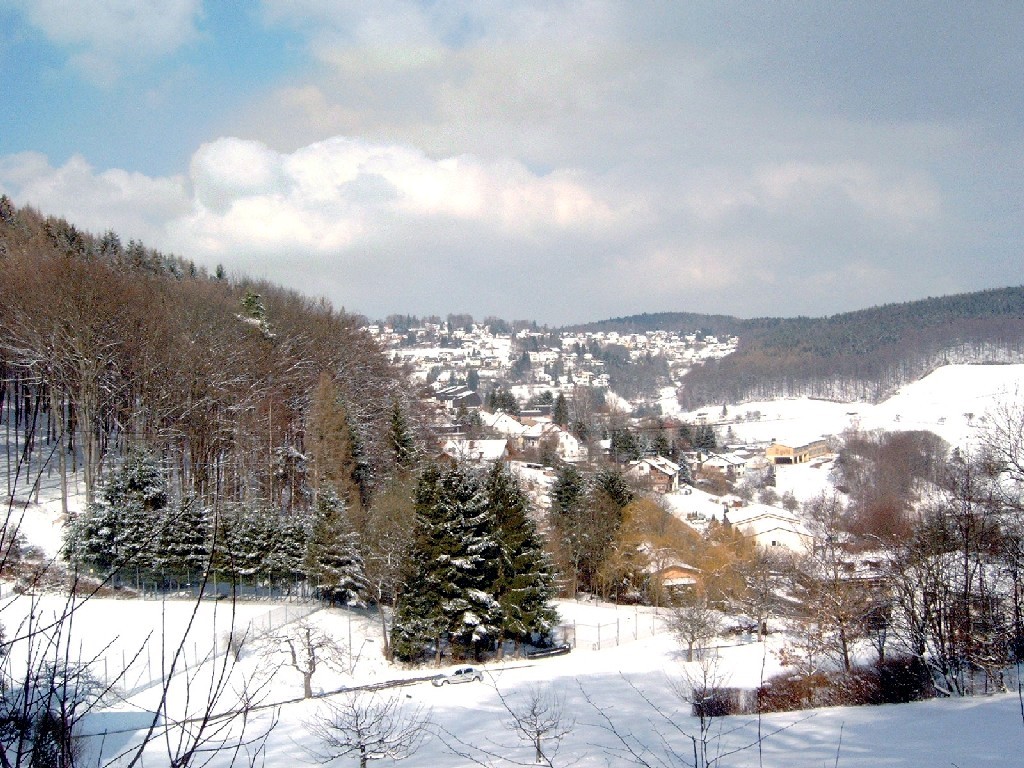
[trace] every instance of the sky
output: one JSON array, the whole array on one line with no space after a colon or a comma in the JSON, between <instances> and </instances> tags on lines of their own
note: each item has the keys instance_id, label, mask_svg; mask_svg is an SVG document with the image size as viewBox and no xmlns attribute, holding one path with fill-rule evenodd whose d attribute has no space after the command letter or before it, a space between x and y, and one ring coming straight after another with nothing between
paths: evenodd
<instances>
[{"instance_id":1,"label":"sky","mask_svg":"<svg viewBox=\"0 0 1024 768\"><path fill-rule=\"evenodd\" d=\"M1020 284L1024 228L1024 4L1017 2L739 2L423 0L264 0L249 2L185 0L0 0L0 193L99 234L109 229L230 274L269 279L369 317L461 313L564 325L644 312L679 311L755 316L826 315L886 303Z\"/></svg>"}]
</instances>

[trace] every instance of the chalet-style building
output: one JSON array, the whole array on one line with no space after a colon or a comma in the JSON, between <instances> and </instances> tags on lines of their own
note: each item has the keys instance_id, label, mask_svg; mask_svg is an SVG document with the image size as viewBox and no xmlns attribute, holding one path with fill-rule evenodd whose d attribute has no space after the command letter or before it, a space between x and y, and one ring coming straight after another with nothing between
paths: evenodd
<instances>
[{"instance_id":1,"label":"chalet-style building","mask_svg":"<svg viewBox=\"0 0 1024 768\"><path fill-rule=\"evenodd\" d=\"M661 456L653 456L630 461L625 470L624 475L662 494L673 492L679 489L679 482L680 466Z\"/></svg>"}]
</instances>

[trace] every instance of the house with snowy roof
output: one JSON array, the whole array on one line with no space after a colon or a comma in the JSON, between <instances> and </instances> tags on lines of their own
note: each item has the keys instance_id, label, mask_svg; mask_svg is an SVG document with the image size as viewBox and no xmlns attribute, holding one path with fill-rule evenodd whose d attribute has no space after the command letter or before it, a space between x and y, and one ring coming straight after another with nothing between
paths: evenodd
<instances>
[{"instance_id":1,"label":"house with snowy roof","mask_svg":"<svg viewBox=\"0 0 1024 768\"><path fill-rule=\"evenodd\" d=\"M678 490L680 469L679 465L662 456L650 456L629 462L624 472L627 477L660 493L664 494Z\"/></svg>"},{"instance_id":2,"label":"house with snowy roof","mask_svg":"<svg viewBox=\"0 0 1024 768\"><path fill-rule=\"evenodd\" d=\"M581 461L587 459L587 448L573 434L555 424L548 422L538 422L528 427L522 434L520 439L523 449L539 449L543 443L550 441L559 457L568 462Z\"/></svg>"},{"instance_id":3,"label":"house with snowy roof","mask_svg":"<svg viewBox=\"0 0 1024 768\"><path fill-rule=\"evenodd\" d=\"M780 507L762 504L751 504L746 506L730 508L723 512L723 521L728 521L746 537L751 538L760 546L767 548L782 547L798 553L813 551L815 537L796 514Z\"/></svg>"},{"instance_id":4,"label":"house with snowy roof","mask_svg":"<svg viewBox=\"0 0 1024 768\"><path fill-rule=\"evenodd\" d=\"M701 461L700 468L713 468L722 472L727 478L732 479L743 476L746 472L750 461L745 457L737 453L730 452L728 453L710 453Z\"/></svg>"},{"instance_id":5,"label":"house with snowy roof","mask_svg":"<svg viewBox=\"0 0 1024 768\"><path fill-rule=\"evenodd\" d=\"M460 462L482 465L507 460L509 453L507 440L499 439L475 440L454 437L445 441L442 447L442 454Z\"/></svg>"},{"instance_id":6,"label":"house with snowy roof","mask_svg":"<svg viewBox=\"0 0 1024 768\"><path fill-rule=\"evenodd\" d=\"M503 411L499 410L493 413L486 411L479 411L480 420L483 426L497 433L518 441L528 429L528 428L513 416Z\"/></svg>"},{"instance_id":7,"label":"house with snowy roof","mask_svg":"<svg viewBox=\"0 0 1024 768\"><path fill-rule=\"evenodd\" d=\"M471 409L478 409L483 403L478 393L463 385L454 385L439 389L433 393L434 398L448 410L455 411L460 408Z\"/></svg>"}]
</instances>

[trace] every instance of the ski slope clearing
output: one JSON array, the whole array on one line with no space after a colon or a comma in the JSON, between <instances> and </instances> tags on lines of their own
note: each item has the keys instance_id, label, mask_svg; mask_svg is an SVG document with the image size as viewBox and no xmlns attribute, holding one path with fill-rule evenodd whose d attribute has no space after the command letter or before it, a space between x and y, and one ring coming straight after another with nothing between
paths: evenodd
<instances>
[{"instance_id":1,"label":"ski slope clearing","mask_svg":"<svg viewBox=\"0 0 1024 768\"><path fill-rule=\"evenodd\" d=\"M984 422L984 416L1001 405L1019 398L1024 391L1024 365L951 365L942 367L920 380L904 387L889 399L876 405L861 403L836 403L805 398L745 403L727 407L728 414L723 418L715 408L684 413L686 419L696 420L701 414L720 425L721 431L732 430L731 442L789 441L798 443L828 435L838 435L849 429L876 430L929 430L953 445L969 445Z\"/></svg>"}]
</instances>

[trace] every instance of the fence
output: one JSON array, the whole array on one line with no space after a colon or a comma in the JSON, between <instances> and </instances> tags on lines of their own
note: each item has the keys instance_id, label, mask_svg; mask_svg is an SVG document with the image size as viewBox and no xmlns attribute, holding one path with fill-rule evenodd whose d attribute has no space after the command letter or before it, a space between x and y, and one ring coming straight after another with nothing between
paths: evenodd
<instances>
[{"instance_id":1,"label":"fence","mask_svg":"<svg viewBox=\"0 0 1024 768\"><path fill-rule=\"evenodd\" d=\"M598 650L619 646L623 644L653 637L666 631L663 614L655 613L648 609L644 611L637 610L631 611L623 611L614 621L589 623L584 621L576 620L562 624L556 630L555 634L557 642L567 642L575 648Z\"/></svg>"}]
</instances>

